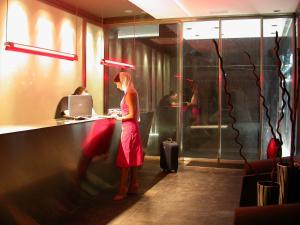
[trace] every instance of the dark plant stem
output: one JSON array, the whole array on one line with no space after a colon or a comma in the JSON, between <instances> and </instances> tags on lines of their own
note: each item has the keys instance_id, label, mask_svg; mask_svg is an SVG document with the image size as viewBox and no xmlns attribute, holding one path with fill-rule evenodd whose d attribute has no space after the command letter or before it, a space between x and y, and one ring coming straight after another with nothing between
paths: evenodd
<instances>
[{"instance_id":1,"label":"dark plant stem","mask_svg":"<svg viewBox=\"0 0 300 225\"><path fill-rule=\"evenodd\" d=\"M240 133L239 130L235 127L236 119L232 114L233 110L232 98L231 95L228 90L228 84L225 69L224 71L223 60L220 54L217 42L213 39L212 41L213 41L216 51L217 54L220 61L220 67L221 69L224 82L224 89L226 96L227 104L229 107L229 112L228 114L229 116L232 120L231 125L230 123L232 129L234 130L236 134L234 138L235 141L239 147L239 154L244 161L248 168L254 172L255 172L251 165L248 162L242 151L243 147L239 140Z\"/></svg>"},{"instance_id":2,"label":"dark plant stem","mask_svg":"<svg viewBox=\"0 0 300 225\"><path fill-rule=\"evenodd\" d=\"M248 52L244 51L244 53L248 56L249 62L252 66L252 72L255 77L256 81L256 84L259 90L259 95L262 100L263 107L264 107L268 123L269 127L270 127L271 133L274 139L276 139L276 135L275 134L274 129L271 123L271 119L269 114L269 110L266 104L266 100L262 93L262 90L260 84L260 80L259 76L256 72L256 67L254 63L252 62L250 54Z\"/></svg>"},{"instance_id":3,"label":"dark plant stem","mask_svg":"<svg viewBox=\"0 0 300 225\"><path fill-rule=\"evenodd\" d=\"M278 76L280 80L279 84L281 91L281 95L282 103L280 112L280 116L277 122L276 131L279 137L279 139L282 146L283 143L282 136L279 130L280 129L280 125L284 117L284 109L286 105L285 97L284 97L286 92L283 90L285 90L285 86L283 85L285 81L285 77L280 75L278 72ZM280 41L281 40L278 40L278 46ZM281 66L281 60L280 62L280 68ZM281 68L278 69L281 71ZM276 47L275 50L276 52ZM279 58L279 53L278 56ZM278 61L277 64L278 66ZM276 39L275 40L276 42ZM279 59L280 61L280 58Z\"/></svg>"},{"instance_id":4,"label":"dark plant stem","mask_svg":"<svg viewBox=\"0 0 300 225\"><path fill-rule=\"evenodd\" d=\"M284 98L285 93L282 90L281 97L282 101L282 105L280 111L280 116L277 122L276 129L276 133L278 134L281 146L283 144L282 135L279 130L280 129L280 125L284 117L284 109L286 105L286 102ZM280 79L280 84L281 90L283 89L282 82Z\"/></svg>"},{"instance_id":5,"label":"dark plant stem","mask_svg":"<svg viewBox=\"0 0 300 225\"><path fill-rule=\"evenodd\" d=\"M265 113L267 118L268 124L270 128L272 136L273 136L274 140L276 140L276 133L275 135L274 129L271 123L271 119L269 114L269 110L266 104L266 100L262 93L261 85L260 84L260 79L259 75L256 72L256 67L254 63L251 58L250 54L246 51L243 52L248 56L249 63L252 65L252 73L254 76L256 80L256 85L259 91L259 95L262 100L262 104L265 110ZM271 174L271 179L274 183L276 179L275 173L276 169L276 157L272 159L273 164L273 168ZM280 144L282 145L282 140L280 140ZM281 138L281 134L279 133L280 138Z\"/></svg>"},{"instance_id":6,"label":"dark plant stem","mask_svg":"<svg viewBox=\"0 0 300 225\"><path fill-rule=\"evenodd\" d=\"M287 105L290 112L290 119L292 128L291 133L291 140L290 159L290 166L294 167L294 156L295 146L294 142L295 134L295 126L294 113L293 109L291 105L291 98L290 94L287 89L286 86L285 76L283 74L281 70L282 63L280 57L279 58L280 41L278 38L278 32L276 31L275 43L276 47L275 46L275 51L278 73L277 73L279 77L282 84L280 86L282 90L283 94L282 95L282 100L284 100L284 94L288 95L287 96Z\"/></svg>"}]
</instances>

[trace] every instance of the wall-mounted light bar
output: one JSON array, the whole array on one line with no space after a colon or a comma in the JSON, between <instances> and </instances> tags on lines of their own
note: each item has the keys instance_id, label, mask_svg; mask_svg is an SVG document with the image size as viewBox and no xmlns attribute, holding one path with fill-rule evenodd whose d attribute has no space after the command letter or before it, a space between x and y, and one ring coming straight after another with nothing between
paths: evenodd
<instances>
[{"instance_id":1,"label":"wall-mounted light bar","mask_svg":"<svg viewBox=\"0 0 300 225\"><path fill-rule=\"evenodd\" d=\"M120 62L106 59L102 59L101 62L101 64L109 66L114 66L118 67L125 68L135 69L135 66L131 64Z\"/></svg>"},{"instance_id":2,"label":"wall-mounted light bar","mask_svg":"<svg viewBox=\"0 0 300 225\"><path fill-rule=\"evenodd\" d=\"M69 60L71 61L78 60L78 58L76 54L72 54L58 51L48 49L37 47L21 44L16 43L12 42L6 42L5 45L5 50L20 52L38 55L56 58L61 59Z\"/></svg>"}]
</instances>

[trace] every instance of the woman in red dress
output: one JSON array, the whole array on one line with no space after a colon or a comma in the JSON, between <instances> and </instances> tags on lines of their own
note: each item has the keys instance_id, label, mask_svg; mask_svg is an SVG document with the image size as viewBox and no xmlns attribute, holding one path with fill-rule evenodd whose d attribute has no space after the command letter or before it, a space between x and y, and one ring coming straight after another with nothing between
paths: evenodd
<instances>
[{"instance_id":1,"label":"woman in red dress","mask_svg":"<svg viewBox=\"0 0 300 225\"><path fill-rule=\"evenodd\" d=\"M130 73L124 72L120 72L115 76L114 81L118 89L122 90L124 93L120 106L121 108L122 116L116 116L116 119L122 121L121 139L116 160L116 166L121 169L121 174L120 179L119 190L117 194L114 198L114 200L122 200L127 194L137 194L139 185L137 178L137 168L143 164L144 157L144 153L142 147L140 134L138 120L139 122L139 103L137 91L134 87ZM130 178L129 187L127 193L127 188L128 176L130 172Z\"/></svg>"}]
</instances>

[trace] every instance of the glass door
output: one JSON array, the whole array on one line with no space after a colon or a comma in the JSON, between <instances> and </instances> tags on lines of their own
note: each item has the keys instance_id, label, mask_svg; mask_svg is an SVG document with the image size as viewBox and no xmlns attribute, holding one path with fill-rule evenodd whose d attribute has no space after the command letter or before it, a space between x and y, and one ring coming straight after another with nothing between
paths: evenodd
<instances>
[{"instance_id":1,"label":"glass door","mask_svg":"<svg viewBox=\"0 0 300 225\"><path fill-rule=\"evenodd\" d=\"M276 138L280 139L282 143L282 156L290 156L291 140L291 129L290 112L287 105L289 101L286 94L282 99L282 90L280 87L280 80L278 76L278 67L276 64L275 50L274 52L276 31L278 32L279 49L278 53L281 63L281 70L282 74L285 78L285 85L288 92L293 96L293 81L294 79L293 74L295 74L294 69L294 33L293 18L269 18L267 19L263 19L263 67L264 81L263 86L264 94L270 113L270 119L276 134ZM262 120L262 149L261 158L265 158L267 146L270 139L272 137L270 127L268 124L267 116L263 115ZM291 106L293 106L293 97L291 99ZM284 116L280 120L282 112Z\"/></svg>"},{"instance_id":2,"label":"glass door","mask_svg":"<svg viewBox=\"0 0 300 225\"><path fill-rule=\"evenodd\" d=\"M217 158L219 146L219 123L218 100L218 59L213 46L211 39L218 39L219 35L219 20L207 21L189 22L183 23L183 74L182 78L183 88L183 105L182 109L183 119L183 154L185 157L206 158Z\"/></svg>"},{"instance_id":3,"label":"glass door","mask_svg":"<svg viewBox=\"0 0 300 225\"><path fill-rule=\"evenodd\" d=\"M260 19L238 19L234 20L221 20L222 40L222 52L228 87L228 91L231 95L233 109L232 114L236 120L235 126L240 132L238 139L242 146L241 153L249 160L257 159L258 157L260 138L259 134L260 126L260 108L259 89L256 85L256 78L253 73L253 65L257 68L255 72L258 77L260 76L260 44L261 30ZM221 159L241 159L239 152L239 146L234 140L237 134L231 127L223 130L221 136L222 146ZM224 124L232 121L228 115L229 108L227 103L223 101L222 108L222 116ZM222 94L224 101L226 96L223 87ZM252 66L246 53L248 53L253 63Z\"/></svg>"}]
</instances>

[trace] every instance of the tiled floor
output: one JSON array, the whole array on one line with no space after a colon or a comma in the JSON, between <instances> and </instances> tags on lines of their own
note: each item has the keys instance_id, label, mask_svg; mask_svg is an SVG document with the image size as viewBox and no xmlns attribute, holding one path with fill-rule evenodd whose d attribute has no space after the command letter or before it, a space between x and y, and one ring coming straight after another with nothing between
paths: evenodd
<instances>
[{"instance_id":1,"label":"tiled floor","mask_svg":"<svg viewBox=\"0 0 300 225\"><path fill-rule=\"evenodd\" d=\"M219 168L181 165L178 173L174 173L166 174L160 171L158 158L147 158L143 168L140 172L141 180L141 193L137 196L129 196L121 202L114 202L112 199L114 192L110 191L91 197L88 204L83 204L76 210L70 214L66 220L59 224L70 225L98 225L105 224L144 225L153 224L175 225L179 224L192 225L229 225L233 223L234 208L238 207L242 170L236 169Z\"/></svg>"}]
</instances>

